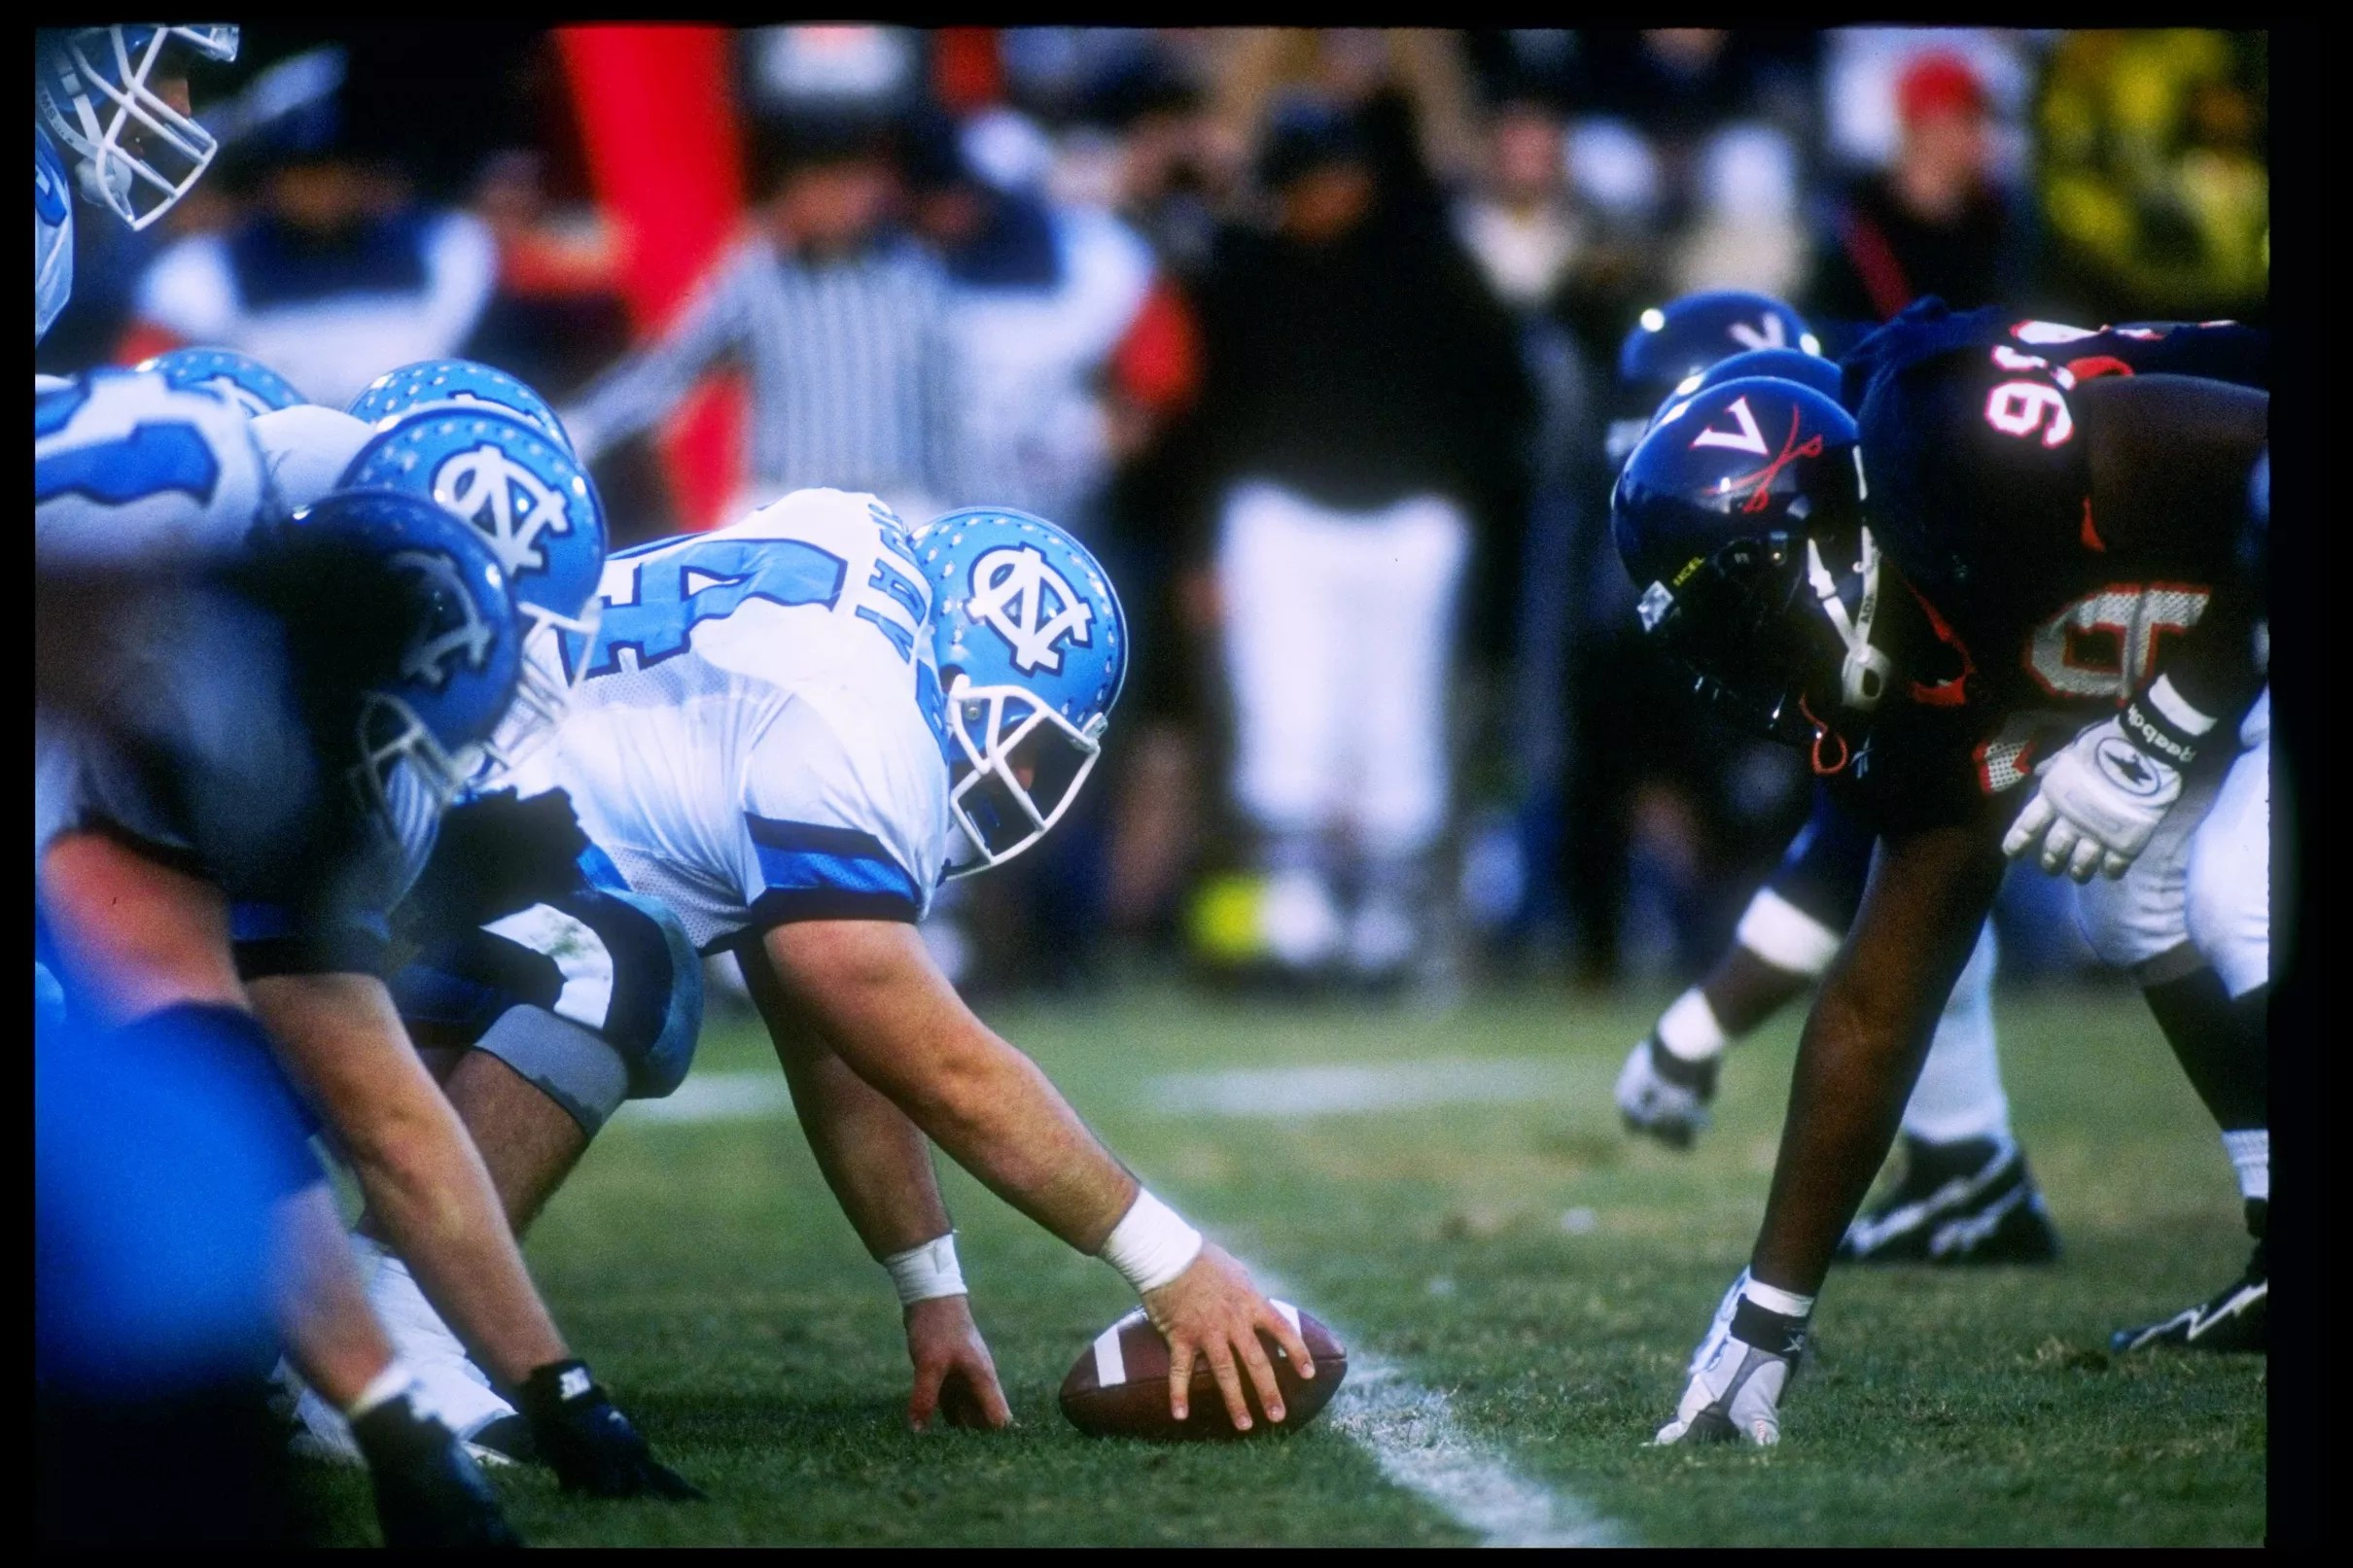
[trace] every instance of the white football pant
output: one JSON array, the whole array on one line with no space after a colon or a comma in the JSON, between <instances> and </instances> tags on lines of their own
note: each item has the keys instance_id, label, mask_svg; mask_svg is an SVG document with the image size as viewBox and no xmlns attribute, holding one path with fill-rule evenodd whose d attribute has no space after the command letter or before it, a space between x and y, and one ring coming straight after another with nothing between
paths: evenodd
<instances>
[{"instance_id":1,"label":"white football pant","mask_svg":"<svg viewBox=\"0 0 2353 1568\"><path fill-rule=\"evenodd\" d=\"M1455 610L1470 544L1469 522L1458 505L1426 495L1360 514L1328 509L1269 482L1245 482L1229 493L1224 506L1217 563L1225 655L1238 715L1234 787L1240 805L1258 827L1278 835L1317 833L1347 823L1372 857L1405 856L1428 848L1443 828L1448 794L1447 684L1452 663Z\"/></svg>"},{"instance_id":2,"label":"white football pant","mask_svg":"<svg viewBox=\"0 0 2353 1568\"><path fill-rule=\"evenodd\" d=\"M2121 879L2095 878L2079 890L2079 918L2089 942L2104 963L2132 969L2188 947L2213 967L2233 998L2266 983L2269 977L2269 799L2268 691L2266 687L2240 726L2238 753L2219 779L2211 769L2194 773L2138 858Z\"/></svg>"}]
</instances>

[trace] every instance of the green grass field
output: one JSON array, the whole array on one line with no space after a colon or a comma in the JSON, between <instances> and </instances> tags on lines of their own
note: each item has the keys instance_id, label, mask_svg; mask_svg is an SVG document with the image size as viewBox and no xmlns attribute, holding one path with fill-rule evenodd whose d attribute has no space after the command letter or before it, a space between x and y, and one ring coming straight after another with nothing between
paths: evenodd
<instances>
[{"instance_id":1,"label":"green grass field","mask_svg":"<svg viewBox=\"0 0 2353 1568\"><path fill-rule=\"evenodd\" d=\"M1655 1011L1529 993L1479 999L1449 1015L1240 1004L1161 989L995 1016L1146 1180L1372 1355L1447 1397L1461 1431L1529 1480L1607 1516L1617 1538L1647 1544L2253 1544L2264 1532L2265 1365L2260 1358L2108 1360L2107 1331L2207 1294L2244 1262L2232 1182L2210 1127L2131 993L2005 995L1997 1012L2018 1126L2068 1249L2056 1267L1951 1273L1913 1269L1837 1273L1815 1316L1818 1357L1785 1402L1784 1442L1774 1450L1645 1447L1679 1392L1681 1364L1750 1241L1774 1146L1796 1025L1789 1019L1734 1057L1714 1132L1686 1157L1623 1137L1608 1094L1624 1052ZM905 1432L903 1353L892 1293L831 1202L789 1112L686 1124L622 1117L530 1238L531 1261L561 1321L671 1460L713 1494L693 1507L576 1503L536 1474L500 1480L517 1522L537 1544L1462 1544L1479 1537L1440 1508L1386 1481L1374 1457L1329 1419L1291 1442L1183 1449L1086 1440L1062 1422L1053 1396L1069 1362L1132 1298L1107 1268L1070 1253L951 1168L944 1173L976 1306L1021 1424L1010 1435ZM1476 1064L1529 1061L1522 1099L1275 1119L1184 1109L1161 1075L1346 1064L1472 1063L1443 1077L1487 1083ZM755 1029L727 1024L707 1035L695 1078L775 1069ZM369 1529L359 1481L321 1475L331 1516L354 1539Z\"/></svg>"}]
</instances>

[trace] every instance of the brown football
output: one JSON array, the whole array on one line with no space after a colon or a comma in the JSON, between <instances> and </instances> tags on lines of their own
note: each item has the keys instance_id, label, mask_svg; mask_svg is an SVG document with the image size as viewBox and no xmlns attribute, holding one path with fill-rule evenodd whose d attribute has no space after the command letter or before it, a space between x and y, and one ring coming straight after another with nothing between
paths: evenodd
<instances>
[{"instance_id":1,"label":"brown football","mask_svg":"<svg viewBox=\"0 0 2353 1568\"><path fill-rule=\"evenodd\" d=\"M1191 1379L1189 1419L1181 1423L1172 1419L1168 1397L1169 1348L1139 1307L1104 1331L1079 1357L1061 1385L1060 1408L1074 1426L1091 1436L1122 1436L1153 1441L1229 1440L1298 1431L1314 1420L1338 1390L1347 1373L1347 1352L1324 1325L1284 1302L1271 1304L1294 1323L1313 1355L1316 1376L1302 1379L1272 1337L1260 1332L1287 1410L1283 1422L1267 1421L1254 1387L1246 1374L1243 1386L1254 1424L1248 1432L1236 1432L1207 1362L1196 1366Z\"/></svg>"}]
</instances>

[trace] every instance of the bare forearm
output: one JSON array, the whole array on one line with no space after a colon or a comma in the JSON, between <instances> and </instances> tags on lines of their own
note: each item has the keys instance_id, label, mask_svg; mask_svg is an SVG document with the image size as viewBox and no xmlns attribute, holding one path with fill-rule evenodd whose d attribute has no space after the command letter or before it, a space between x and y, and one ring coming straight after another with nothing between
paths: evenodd
<instances>
[{"instance_id":1,"label":"bare forearm","mask_svg":"<svg viewBox=\"0 0 2353 1568\"><path fill-rule=\"evenodd\" d=\"M318 1104L346 1154L376 1224L458 1335L496 1376L518 1382L533 1370L569 1353L533 1286L486 1168L458 1117L408 1044L382 984L365 976L277 976L252 983L256 1008L283 1046L290 1071Z\"/></svg>"},{"instance_id":2,"label":"bare forearm","mask_svg":"<svg viewBox=\"0 0 2353 1568\"><path fill-rule=\"evenodd\" d=\"M1818 1292L1838 1240L1859 1207L1892 1144L1904 1103L1917 1076L1929 1038L1928 1028L1877 1028L1854 1010L1850 1000L1827 986L1802 1035L1767 1213L1751 1265L1752 1274L1768 1283L1808 1296Z\"/></svg>"},{"instance_id":3,"label":"bare forearm","mask_svg":"<svg viewBox=\"0 0 2353 1568\"><path fill-rule=\"evenodd\" d=\"M777 1045L799 1119L826 1181L869 1253L882 1260L948 1233L951 1223L937 1186L929 1141L898 1107L865 1082L828 1049L805 1039L790 1047L782 1037Z\"/></svg>"}]
</instances>

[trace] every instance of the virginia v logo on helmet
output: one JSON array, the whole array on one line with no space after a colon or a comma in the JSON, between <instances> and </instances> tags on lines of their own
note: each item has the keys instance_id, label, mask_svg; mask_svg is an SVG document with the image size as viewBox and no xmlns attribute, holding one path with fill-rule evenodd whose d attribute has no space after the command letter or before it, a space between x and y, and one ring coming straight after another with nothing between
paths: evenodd
<instances>
[{"instance_id":1,"label":"virginia v logo on helmet","mask_svg":"<svg viewBox=\"0 0 2353 1568\"><path fill-rule=\"evenodd\" d=\"M1641 591L1638 611L1649 640L1693 670L1696 689L1736 723L1786 743L1810 746L1816 772L1838 772L1852 755L1846 733L1861 728L1885 692L1890 669L1887 653L1873 642L1880 602L1881 556L1862 512L1866 487L1855 423L1832 399L1796 382L1752 376L1704 387L1667 409L1631 457L1611 499L1613 533L1623 561Z\"/></svg>"}]
</instances>

